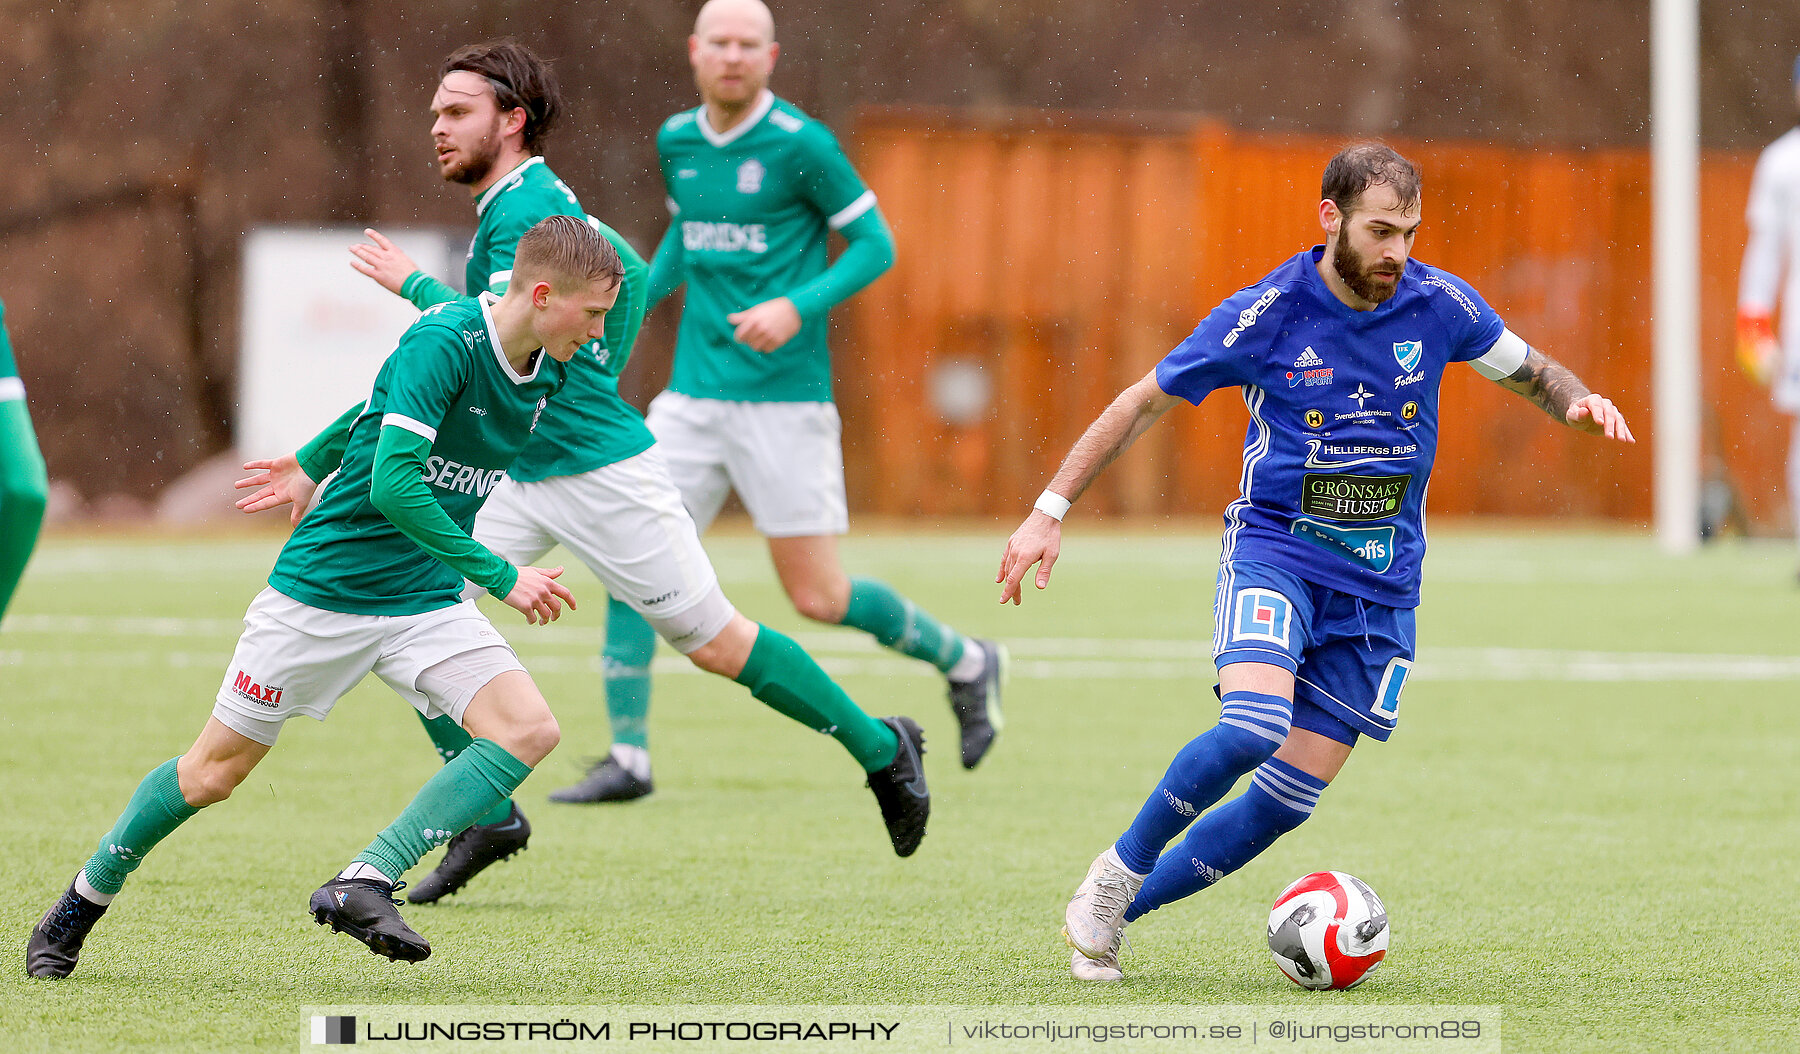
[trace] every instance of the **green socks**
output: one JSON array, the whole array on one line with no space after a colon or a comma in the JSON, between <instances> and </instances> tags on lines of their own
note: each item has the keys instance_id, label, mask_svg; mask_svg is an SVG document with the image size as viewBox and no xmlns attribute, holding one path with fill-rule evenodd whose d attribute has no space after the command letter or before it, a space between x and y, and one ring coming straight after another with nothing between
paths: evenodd
<instances>
[{"instance_id":1,"label":"green socks","mask_svg":"<svg viewBox=\"0 0 1800 1054\"><path fill-rule=\"evenodd\" d=\"M601 655L607 711L614 743L647 750L647 716L650 703L650 666L655 652L657 636L652 626L630 606L615 599L609 599L605 644Z\"/></svg>"},{"instance_id":2,"label":"green socks","mask_svg":"<svg viewBox=\"0 0 1800 1054\"><path fill-rule=\"evenodd\" d=\"M948 672L964 654L965 642L963 635L946 626L880 581L863 578L852 578L848 606L841 624L868 632L882 645L913 658L929 662L942 672Z\"/></svg>"},{"instance_id":3,"label":"green socks","mask_svg":"<svg viewBox=\"0 0 1800 1054\"><path fill-rule=\"evenodd\" d=\"M448 716L442 715L428 719L420 712L419 717L444 763L448 764L469 747L473 740L469 733ZM509 797L499 802L495 807L474 822L480 824L502 823L511 815L512 803Z\"/></svg>"},{"instance_id":4,"label":"green socks","mask_svg":"<svg viewBox=\"0 0 1800 1054\"><path fill-rule=\"evenodd\" d=\"M796 642L775 630L759 625L759 631L744 667L735 680L749 689L753 696L780 713L815 730L830 735L843 745L866 771L876 771L892 762L899 745L891 728L862 711Z\"/></svg>"},{"instance_id":5,"label":"green socks","mask_svg":"<svg viewBox=\"0 0 1800 1054\"><path fill-rule=\"evenodd\" d=\"M185 801L178 784L176 758L163 763L144 777L112 829L103 837L96 852L84 868L88 883L101 893L117 895L129 874L137 868L146 854L185 820L200 811Z\"/></svg>"},{"instance_id":6,"label":"green socks","mask_svg":"<svg viewBox=\"0 0 1800 1054\"><path fill-rule=\"evenodd\" d=\"M395 821L354 859L371 864L395 882L431 849L492 812L496 800L504 804L532 770L492 740L475 739L429 779Z\"/></svg>"}]
</instances>

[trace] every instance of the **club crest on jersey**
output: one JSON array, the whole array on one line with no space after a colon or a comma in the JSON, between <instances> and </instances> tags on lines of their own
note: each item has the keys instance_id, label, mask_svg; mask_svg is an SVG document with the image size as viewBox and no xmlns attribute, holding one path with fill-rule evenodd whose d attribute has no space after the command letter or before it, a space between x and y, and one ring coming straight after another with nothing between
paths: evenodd
<instances>
[{"instance_id":1,"label":"club crest on jersey","mask_svg":"<svg viewBox=\"0 0 1800 1054\"><path fill-rule=\"evenodd\" d=\"M1237 593L1231 641L1262 641L1276 644L1286 648L1289 644L1292 609L1286 598L1274 591L1257 588L1246 588Z\"/></svg>"},{"instance_id":2,"label":"club crest on jersey","mask_svg":"<svg viewBox=\"0 0 1800 1054\"><path fill-rule=\"evenodd\" d=\"M760 191L766 171L765 166L755 158L750 158L743 162L737 169L737 188L740 193L747 194L755 194Z\"/></svg>"},{"instance_id":3,"label":"club crest on jersey","mask_svg":"<svg viewBox=\"0 0 1800 1054\"><path fill-rule=\"evenodd\" d=\"M1409 373L1415 370L1422 356L1422 341L1417 340L1394 342L1392 346L1394 355L1401 368Z\"/></svg>"}]
</instances>

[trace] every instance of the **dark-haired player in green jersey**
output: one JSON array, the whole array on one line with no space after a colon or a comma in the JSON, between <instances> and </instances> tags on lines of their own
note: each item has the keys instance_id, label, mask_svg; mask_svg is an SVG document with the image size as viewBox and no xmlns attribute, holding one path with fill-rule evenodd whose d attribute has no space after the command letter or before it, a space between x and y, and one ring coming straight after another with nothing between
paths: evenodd
<instances>
[{"instance_id":1,"label":"dark-haired player in green jersey","mask_svg":"<svg viewBox=\"0 0 1800 1054\"><path fill-rule=\"evenodd\" d=\"M666 120L656 140L673 220L652 261L649 301L653 305L685 283L687 289L669 388L652 402L647 419L686 506L702 530L715 518L728 492L735 488L767 542L779 579L797 611L810 619L862 629L887 647L931 664L946 675L961 732L961 763L972 769L986 753L998 729L1005 651L946 626L880 580L847 577L838 559L837 536L848 530L839 419L832 393L826 338L827 311L891 267L894 247L885 219L829 129L767 89L778 50L769 9L758 0L711 0L700 11L688 47L703 105ZM562 800L625 800L649 789L649 761L642 734L644 714L612 711L615 748L580 785L557 793ZM609 609L608 638L633 636L631 611ZM828 266L827 238L835 229L849 244Z\"/></svg>"},{"instance_id":2,"label":"dark-haired player in green jersey","mask_svg":"<svg viewBox=\"0 0 1800 1054\"><path fill-rule=\"evenodd\" d=\"M642 613L633 625L642 635L609 632L603 653L607 698L638 691L659 634L701 668L737 681L778 712L837 738L867 773L897 853L909 856L922 838L930 804L920 764L922 735L910 718L871 718L792 640L741 615L727 600L642 417L618 395L618 380L643 317L648 266L614 231L587 217L617 247L626 264L624 290L601 343L585 348L570 365L568 386L548 408L535 435L475 522L474 538L510 559L529 562L559 544L581 559L607 587L613 608ZM512 242L524 227L548 214L585 215L572 190L553 173L538 150L561 107L548 64L515 42L503 41L460 48L445 61L433 103L433 136L443 177L470 187L480 219L464 273L469 289L505 290L510 277ZM439 867L408 894L413 902L434 901L463 887L478 871L524 847L530 828L516 804L504 803L451 842ZM385 238L370 230L370 242L353 248L356 268L422 307L456 296L447 286L423 274ZM440 718L426 723L443 757L454 757L468 742L467 732Z\"/></svg>"},{"instance_id":3,"label":"dark-haired player in green jersey","mask_svg":"<svg viewBox=\"0 0 1800 1054\"><path fill-rule=\"evenodd\" d=\"M208 721L191 749L148 773L100 847L30 934L26 970L35 977L66 977L73 969L88 933L150 850L200 809L226 799L273 746L286 720L302 714L322 721L339 698L372 671L423 714L455 720L473 742L430 779L388 828L308 901L311 915L392 960L420 961L431 946L402 920L391 897L406 869L510 795L557 743L560 733L548 705L501 635L462 593L465 579L478 583L536 624L554 620L574 597L554 580L562 570L515 566L468 536L476 513L528 440L548 398L563 387L565 364L601 333L624 273L616 251L581 219L552 216L518 242L514 279L505 295L445 303L421 316L382 366L369 397L296 455L247 465L260 471L238 485L261 488L238 503L250 513L292 501L298 522L269 576L269 586L254 600ZM300 515L322 477L313 509Z\"/></svg>"},{"instance_id":4,"label":"dark-haired player in green jersey","mask_svg":"<svg viewBox=\"0 0 1800 1054\"><path fill-rule=\"evenodd\" d=\"M47 475L26 404L24 386L17 373L10 342L4 325L4 306L0 304L0 619L3 615L33 550L47 501Z\"/></svg>"}]
</instances>

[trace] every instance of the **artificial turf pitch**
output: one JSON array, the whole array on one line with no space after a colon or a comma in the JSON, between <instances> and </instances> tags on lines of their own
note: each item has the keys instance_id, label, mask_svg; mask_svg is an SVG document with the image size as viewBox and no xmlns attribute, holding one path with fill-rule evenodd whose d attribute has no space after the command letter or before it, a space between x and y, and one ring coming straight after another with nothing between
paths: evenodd
<instances>
[{"instance_id":1,"label":"artificial turf pitch","mask_svg":"<svg viewBox=\"0 0 1800 1054\"><path fill-rule=\"evenodd\" d=\"M957 766L954 723L935 674L850 632L802 624L779 594L758 540L729 532L708 538L727 592L745 613L798 636L870 713L915 715L929 736L933 821L916 857L895 859L859 770L840 749L660 650L651 725L656 795L626 806L558 806L544 800L607 743L597 660L605 603L584 569L569 571L582 609L541 630L496 604L488 608L559 713L565 740L519 793L535 829L530 848L439 906L403 909L435 949L421 965L392 964L311 922L305 899L399 811L438 762L409 708L373 678L339 703L329 722L297 721L234 797L192 819L151 854L89 941L75 976L58 983L25 978L27 932L94 848L146 770L186 749L206 718L247 603L260 587L280 537L59 537L44 542L0 632L0 795L7 816L0 933L10 935L14 967L0 974L0 1031L9 1049L281 1050L305 1041L304 1007L389 1004L975 1006L1040 1020L1098 1005L1246 1008L1262 1016L1459 1004L1498 1012L1505 1050L1799 1050L1793 902L1800 865L1800 604L1790 544L1735 542L1670 560L1639 534L1435 532L1427 563L1419 658L1392 742L1361 745L1310 821L1218 887L1133 924L1120 986L1074 982L1058 931L1063 905L1089 862L1126 824L1176 748L1217 717L1207 649L1217 535L1203 529L1123 532L1073 524L1050 590L1002 610L991 582L1005 533L857 535L843 546L850 572L882 577L950 623L1010 643L1014 662L1005 733L978 771ZM1263 943L1268 902L1292 878L1326 867L1355 873L1381 893L1392 916L1393 951L1369 981L1350 993L1307 994L1278 974Z\"/></svg>"}]
</instances>

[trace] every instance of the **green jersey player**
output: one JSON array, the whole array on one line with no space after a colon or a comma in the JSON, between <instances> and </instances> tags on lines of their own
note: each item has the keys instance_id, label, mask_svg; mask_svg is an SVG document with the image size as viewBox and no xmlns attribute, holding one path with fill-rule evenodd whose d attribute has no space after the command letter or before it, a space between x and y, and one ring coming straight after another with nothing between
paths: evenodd
<instances>
[{"instance_id":1,"label":"green jersey player","mask_svg":"<svg viewBox=\"0 0 1800 1054\"><path fill-rule=\"evenodd\" d=\"M323 720L337 699L372 671L423 714L447 716L468 730L473 743L427 782L398 818L308 902L313 917L393 960L419 961L430 954L429 944L400 918L391 895L408 867L506 798L556 744L560 735L549 707L500 634L462 593L464 578L478 582L535 623L552 621L573 598L555 579L562 570L513 566L468 537L475 513L525 444L547 398L563 386L564 364L601 333L623 274L616 252L582 220L552 216L518 242L515 276L505 296L448 303L423 315L383 365L367 401L296 455L248 465L261 471L239 485L262 488L238 503L249 512L291 501L301 509L323 475L318 499L283 548L266 588L254 601L208 722L191 749L148 773L100 847L31 934L26 967L33 976L62 977L73 971L85 937L145 854L199 809L226 799L272 747L285 721L300 714Z\"/></svg>"},{"instance_id":2,"label":"green jersey player","mask_svg":"<svg viewBox=\"0 0 1800 1054\"><path fill-rule=\"evenodd\" d=\"M4 306L0 304L0 617L3 617L33 549L47 501L47 475L26 404L24 386L18 376L4 321Z\"/></svg>"},{"instance_id":3,"label":"green jersey player","mask_svg":"<svg viewBox=\"0 0 1800 1054\"><path fill-rule=\"evenodd\" d=\"M673 220L651 263L649 300L653 305L682 284L687 288L670 386L652 402L648 421L687 508L703 530L716 516L728 492L735 489L768 542L776 572L795 608L809 619L863 629L885 645L945 672L961 730L962 764L972 769L989 748L998 727L1004 650L948 628L883 582L846 576L837 556L837 537L848 529L838 414L832 396L826 333L828 310L891 267L894 243L874 198L828 129L766 88L778 51L770 13L760 0L709 0L698 16L688 50L703 104L666 120L656 142ZM634 774L620 774L617 749L585 782L593 801L630 797ZM633 613L610 609L608 636L626 633ZM827 262L827 236L835 229L848 243L836 262ZM615 741L627 736L630 724L614 713Z\"/></svg>"},{"instance_id":4,"label":"green jersey player","mask_svg":"<svg viewBox=\"0 0 1800 1054\"><path fill-rule=\"evenodd\" d=\"M558 543L581 559L607 587L613 607L642 614L632 622L642 633L609 633L603 654L609 710L642 709L657 634L703 669L735 680L780 713L837 738L868 774L897 853L908 856L922 836L930 802L919 763L923 735L909 718L872 719L794 641L739 614L725 596L639 413L619 397L617 383L643 315L647 266L614 232L587 216L618 248L627 265L620 308L609 317L604 341L587 347L570 363L568 384L546 410L536 433L476 520L474 539L515 562L533 562ZM433 135L443 176L471 187L480 220L465 269L469 289L504 290L510 278L512 243L520 230L547 214L585 215L577 198L537 151L559 107L553 78L542 60L514 42L465 46L445 61L433 103ZM452 841L439 867L408 894L414 902L434 901L463 887L478 871L524 847L530 829L517 805L506 801ZM457 295L421 272L380 233L369 231L370 243L353 248L356 268L423 307ZM455 757L469 743L466 731L439 717L427 723L442 756Z\"/></svg>"}]
</instances>

